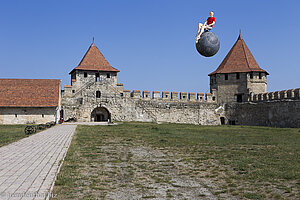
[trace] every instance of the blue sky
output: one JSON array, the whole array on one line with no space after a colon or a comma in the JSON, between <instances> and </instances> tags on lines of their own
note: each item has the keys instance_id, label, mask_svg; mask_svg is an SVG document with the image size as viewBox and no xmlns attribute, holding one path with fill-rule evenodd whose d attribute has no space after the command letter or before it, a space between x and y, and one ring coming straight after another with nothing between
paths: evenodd
<instances>
[{"instance_id":1,"label":"blue sky","mask_svg":"<svg viewBox=\"0 0 300 200\"><path fill-rule=\"evenodd\" d=\"M300 87L300 11L300 1L254 0L249 1L233 0L198 1L190 0L131 0L63 1L36 1L24 0L16 1L0 1L0 78L56 78L62 80L62 85L70 83L69 72L77 66L91 43L94 35L96 44L111 65L121 71L118 75L118 82L123 83L125 89L196 92L209 92L209 79L207 74L215 70L219 65L235 42L241 28L243 38L261 67L269 72L268 81L268 91L288 89ZM217 34L221 43L220 51L213 57L206 58L199 55L195 48L194 39L197 29L197 23L205 21L212 9L215 13L216 21L213 32Z\"/></svg>"}]
</instances>

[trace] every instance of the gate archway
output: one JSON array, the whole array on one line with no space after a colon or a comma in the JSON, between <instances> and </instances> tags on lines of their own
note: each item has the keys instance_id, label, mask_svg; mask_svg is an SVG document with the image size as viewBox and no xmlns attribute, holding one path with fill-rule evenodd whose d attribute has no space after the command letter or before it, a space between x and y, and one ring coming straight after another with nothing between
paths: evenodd
<instances>
[{"instance_id":1,"label":"gate archway","mask_svg":"<svg viewBox=\"0 0 300 200\"><path fill-rule=\"evenodd\" d=\"M94 122L110 122L111 120L111 115L109 111L107 109L103 107L98 107L94 109L91 114L91 121Z\"/></svg>"}]
</instances>

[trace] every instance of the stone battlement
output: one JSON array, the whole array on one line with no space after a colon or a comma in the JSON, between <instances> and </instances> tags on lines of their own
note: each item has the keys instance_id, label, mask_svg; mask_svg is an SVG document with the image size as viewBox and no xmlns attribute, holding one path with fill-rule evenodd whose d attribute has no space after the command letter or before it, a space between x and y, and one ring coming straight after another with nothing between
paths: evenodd
<instances>
[{"instance_id":1,"label":"stone battlement","mask_svg":"<svg viewBox=\"0 0 300 200\"><path fill-rule=\"evenodd\" d=\"M214 89L213 88L212 93L200 93L188 92L190 93L184 92L176 92L162 91L164 92L156 91L152 91L152 95L151 96L151 91L146 90L141 92L140 90L132 90L134 91L127 90L123 90L123 97L128 98L138 99L147 100L154 100L171 101L192 102L203 102L216 103L217 101L216 97L217 99L216 90Z\"/></svg>"},{"instance_id":2,"label":"stone battlement","mask_svg":"<svg viewBox=\"0 0 300 200\"><path fill-rule=\"evenodd\" d=\"M297 89L293 89L278 91L266 93L255 94L251 96L250 97L249 101L254 102L272 101L285 100L300 100L300 88L295 88Z\"/></svg>"}]
</instances>

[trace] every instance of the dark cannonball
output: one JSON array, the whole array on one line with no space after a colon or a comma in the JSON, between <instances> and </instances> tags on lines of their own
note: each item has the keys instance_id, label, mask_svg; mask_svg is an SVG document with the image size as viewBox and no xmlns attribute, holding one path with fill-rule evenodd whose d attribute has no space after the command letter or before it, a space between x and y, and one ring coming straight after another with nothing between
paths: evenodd
<instances>
[{"instance_id":1,"label":"dark cannonball","mask_svg":"<svg viewBox=\"0 0 300 200\"><path fill-rule=\"evenodd\" d=\"M218 38L215 33L209 32L203 32L199 40L196 44L197 51L202 55L206 57L210 57L216 54L218 51L220 47L220 42Z\"/></svg>"}]
</instances>

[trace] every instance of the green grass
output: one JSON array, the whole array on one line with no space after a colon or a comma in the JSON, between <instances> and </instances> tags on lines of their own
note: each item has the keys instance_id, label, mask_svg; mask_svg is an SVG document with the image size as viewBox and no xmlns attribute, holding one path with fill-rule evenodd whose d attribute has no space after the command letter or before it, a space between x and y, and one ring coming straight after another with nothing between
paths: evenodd
<instances>
[{"instance_id":1,"label":"green grass","mask_svg":"<svg viewBox=\"0 0 300 200\"><path fill-rule=\"evenodd\" d=\"M230 126L203 126L176 124L128 123L115 126L79 126L74 137L62 168L55 185L54 193L58 195L59 199L85 199L87 194L96 199L112 199L121 197L112 196L117 193L126 199L126 194L131 194L131 198L142 198L153 197L166 199L171 197L177 199L187 198L194 199L204 195L198 192L197 183L200 183L220 199L233 196L243 199L295 199L300 198L300 134L299 129L285 129L262 127ZM184 180L190 185L197 184L191 187L183 184ZM157 190L165 190L161 193L157 193ZM214 184L206 184L210 181ZM165 196L158 196L165 193Z\"/></svg>"},{"instance_id":2,"label":"green grass","mask_svg":"<svg viewBox=\"0 0 300 200\"><path fill-rule=\"evenodd\" d=\"M24 132L26 125L0 125L0 147L18 140L23 138L26 137L27 137Z\"/></svg>"}]
</instances>

